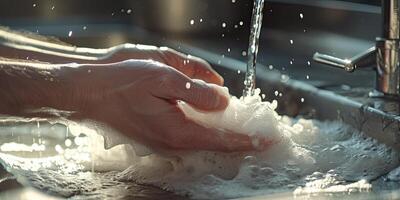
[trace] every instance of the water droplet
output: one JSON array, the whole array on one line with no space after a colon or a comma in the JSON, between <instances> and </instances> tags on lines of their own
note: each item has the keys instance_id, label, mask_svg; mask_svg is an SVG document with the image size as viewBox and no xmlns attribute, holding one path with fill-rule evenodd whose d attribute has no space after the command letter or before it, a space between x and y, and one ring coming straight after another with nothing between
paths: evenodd
<instances>
[{"instance_id":1,"label":"water droplet","mask_svg":"<svg viewBox=\"0 0 400 200\"><path fill-rule=\"evenodd\" d=\"M306 79L310 79L310 76L308 75L306 75Z\"/></svg>"},{"instance_id":2,"label":"water droplet","mask_svg":"<svg viewBox=\"0 0 400 200\"><path fill-rule=\"evenodd\" d=\"M226 50L229 52L232 50L229 48Z\"/></svg>"},{"instance_id":3,"label":"water droplet","mask_svg":"<svg viewBox=\"0 0 400 200\"><path fill-rule=\"evenodd\" d=\"M239 74L242 72L239 70L236 72Z\"/></svg>"},{"instance_id":4,"label":"water droplet","mask_svg":"<svg viewBox=\"0 0 400 200\"><path fill-rule=\"evenodd\" d=\"M294 42L291 38L290 43L291 44L295 43Z\"/></svg>"},{"instance_id":5,"label":"water droplet","mask_svg":"<svg viewBox=\"0 0 400 200\"><path fill-rule=\"evenodd\" d=\"M132 13L132 9L128 9L126 13L129 14L131 14Z\"/></svg>"},{"instance_id":6,"label":"water droplet","mask_svg":"<svg viewBox=\"0 0 400 200\"><path fill-rule=\"evenodd\" d=\"M302 104L305 100L304 98L301 98L301 99Z\"/></svg>"},{"instance_id":7,"label":"water droplet","mask_svg":"<svg viewBox=\"0 0 400 200\"><path fill-rule=\"evenodd\" d=\"M60 154L64 152L63 148L58 144L54 146L56 147L55 148L56 152Z\"/></svg>"},{"instance_id":8,"label":"water droplet","mask_svg":"<svg viewBox=\"0 0 400 200\"><path fill-rule=\"evenodd\" d=\"M232 0L232 3L235 3L236 1L237 0Z\"/></svg>"},{"instance_id":9,"label":"water droplet","mask_svg":"<svg viewBox=\"0 0 400 200\"><path fill-rule=\"evenodd\" d=\"M307 61L307 65L310 66L311 65L310 61Z\"/></svg>"},{"instance_id":10,"label":"water droplet","mask_svg":"<svg viewBox=\"0 0 400 200\"><path fill-rule=\"evenodd\" d=\"M87 27L85 26L83 26L83 30L87 30Z\"/></svg>"},{"instance_id":11,"label":"water droplet","mask_svg":"<svg viewBox=\"0 0 400 200\"><path fill-rule=\"evenodd\" d=\"M74 32L70 31L69 30L68 37L71 37L73 33Z\"/></svg>"},{"instance_id":12,"label":"water droplet","mask_svg":"<svg viewBox=\"0 0 400 200\"><path fill-rule=\"evenodd\" d=\"M200 18L199 22L203 22L203 20L204 19Z\"/></svg>"},{"instance_id":13,"label":"water droplet","mask_svg":"<svg viewBox=\"0 0 400 200\"><path fill-rule=\"evenodd\" d=\"M293 61L290 61L291 66L293 63Z\"/></svg>"},{"instance_id":14,"label":"water droplet","mask_svg":"<svg viewBox=\"0 0 400 200\"><path fill-rule=\"evenodd\" d=\"M223 29L224 28L228 25L224 22L222 24Z\"/></svg>"},{"instance_id":15,"label":"water droplet","mask_svg":"<svg viewBox=\"0 0 400 200\"><path fill-rule=\"evenodd\" d=\"M305 18L304 17L303 13L301 13L299 14L300 18L301 19Z\"/></svg>"},{"instance_id":16,"label":"water droplet","mask_svg":"<svg viewBox=\"0 0 400 200\"><path fill-rule=\"evenodd\" d=\"M278 96L280 94L278 93L280 92L276 91L274 92L275 96Z\"/></svg>"},{"instance_id":17,"label":"water droplet","mask_svg":"<svg viewBox=\"0 0 400 200\"><path fill-rule=\"evenodd\" d=\"M247 52L246 51L242 51L242 56L246 56L247 54Z\"/></svg>"},{"instance_id":18,"label":"water droplet","mask_svg":"<svg viewBox=\"0 0 400 200\"><path fill-rule=\"evenodd\" d=\"M31 6L36 7L37 5L35 3Z\"/></svg>"},{"instance_id":19,"label":"water droplet","mask_svg":"<svg viewBox=\"0 0 400 200\"><path fill-rule=\"evenodd\" d=\"M241 26L245 25L244 24L243 21L240 21L239 24Z\"/></svg>"},{"instance_id":20,"label":"water droplet","mask_svg":"<svg viewBox=\"0 0 400 200\"><path fill-rule=\"evenodd\" d=\"M190 89L191 88L191 84L192 83L188 82L186 84L186 89Z\"/></svg>"},{"instance_id":21,"label":"water droplet","mask_svg":"<svg viewBox=\"0 0 400 200\"><path fill-rule=\"evenodd\" d=\"M195 22L192 18L190 21L190 25L194 25Z\"/></svg>"},{"instance_id":22,"label":"water droplet","mask_svg":"<svg viewBox=\"0 0 400 200\"><path fill-rule=\"evenodd\" d=\"M269 69L272 70L274 68L273 65L269 65Z\"/></svg>"}]
</instances>

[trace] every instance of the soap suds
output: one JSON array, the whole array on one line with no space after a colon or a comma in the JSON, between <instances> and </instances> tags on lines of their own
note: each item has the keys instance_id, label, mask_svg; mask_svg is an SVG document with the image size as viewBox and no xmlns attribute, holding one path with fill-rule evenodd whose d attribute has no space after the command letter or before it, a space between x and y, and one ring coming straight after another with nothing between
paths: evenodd
<instances>
[{"instance_id":1,"label":"soap suds","mask_svg":"<svg viewBox=\"0 0 400 200\"><path fill-rule=\"evenodd\" d=\"M364 137L363 134L339 122L321 122L313 120L295 119L278 115L275 110L277 106L277 102L263 102L258 89L256 95L243 100L232 96L226 111L207 113L198 111L183 102L178 105L188 117L205 126L234 131L238 133L247 134L256 139L261 136L277 142L264 152L221 153L205 151L191 152L186 151L172 152L167 151L157 154L127 138L98 125L89 123L85 125L66 121L74 138L69 140L75 144L62 150L55 156L50 158L30 159L1 154L0 157L4 165L13 173L28 178L30 183L48 187L54 192L69 193L89 194L96 185L89 181L86 185L82 179L77 179L82 186L66 192L67 188L58 188L51 176L56 176L58 181L74 185L73 179L68 179L82 173L89 179L88 171L105 172L107 178L119 184L132 182L154 185L178 194L189 195L194 198L207 199L234 198L292 191L296 195L319 193L352 192L371 191L371 181L386 173L394 180L398 179L398 169L393 171L399 164L399 153L372 139ZM81 137L82 132L90 138L85 139ZM59 175L55 175L58 170L66 170ZM41 171L33 176L28 172ZM34 171L26 166L36 166ZM110 171L119 171L110 175ZM68 166L63 168L64 163Z\"/></svg>"}]
</instances>

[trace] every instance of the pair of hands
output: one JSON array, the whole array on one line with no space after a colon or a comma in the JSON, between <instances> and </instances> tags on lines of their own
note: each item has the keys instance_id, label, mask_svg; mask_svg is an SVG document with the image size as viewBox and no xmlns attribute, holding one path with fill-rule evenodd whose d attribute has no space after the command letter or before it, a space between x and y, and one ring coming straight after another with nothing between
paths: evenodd
<instances>
[{"instance_id":1,"label":"pair of hands","mask_svg":"<svg viewBox=\"0 0 400 200\"><path fill-rule=\"evenodd\" d=\"M187 56L167 48L151 48L138 51L134 49L136 53L130 55L129 51L117 52L110 57L116 61L130 57L148 60L127 60L111 64L97 65L86 65L79 67L72 73L68 73L75 86L74 93L70 95L76 98L69 104L77 106L72 109L77 111L73 118L82 119L89 118L106 124L128 136L155 149L160 148L178 150L206 150L227 152L255 150L250 137L246 135L204 127L188 119L177 106L177 101L182 100L201 110L210 111L216 111L224 109L227 105L229 100L227 96L219 92L218 87L223 86L223 78L211 68L209 64L203 60L192 56ZM203 80L198 82L195 78Z\"/></svg>"}]
</instances>

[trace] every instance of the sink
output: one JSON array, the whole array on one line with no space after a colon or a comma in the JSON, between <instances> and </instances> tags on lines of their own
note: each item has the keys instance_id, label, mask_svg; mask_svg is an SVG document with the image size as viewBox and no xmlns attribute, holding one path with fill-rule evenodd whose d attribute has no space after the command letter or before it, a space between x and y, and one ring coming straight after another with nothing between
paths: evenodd
<instances>
[{"instance_id":1,"label":"sink","mask_svg":"<svg viewBox=\"0 0 400 200\"><path fill-rule=\"evenodd\" d=\"M373 74L366 71L357 72L356 75L351 75L315 64L312 68L307 66L307 60L311 60L312 53L317 49L330 52L334 49L341 49L339 53L351 55L371 45L377 30L369 28L379 26L379 12L376 6L369 6L364 10L355 5L356 10L322 8L311 5L300 5L299 1L285 0L270 0L267 8L274 11L267 14L266 29L261 37L260 64L257 68L257 85L262 91L267 101L278 100L278 113L294 117L301 117L320 120L339 121L351 126L363 133L366 138L369 137L400 151L400 107L398 101L394 100L367 97L372 85ZM178 38L148 32L131 24L115 24L115 19L103 22L104 17L92 24L80 24L74 21L64 21L60 23L46 24L39 20L24 21L6 21L10 26L16 28L25 28L34 32L39 29L41 34L49 34L64 38L70 30L74 30L74 37L63 39L77 45L99 47L110 46L125 42L153 44L169 46L177 50L206 59L225 79L225 84L234 96L241 96L246 65L241 54L242 49L247 48L247 35L233 34L227 43L220 38L220 30L217 35L195 38ZM23 196L42 195L42 193L20 184L8 173L3 168L0 172L0 198L10 199ZM136 185L128 190L119 188L120 193L128 198L147 194L149 199L165 197L169 199L185 199L156 188L140 185ZM306 72L313 76L318 70L322 80L309 81L304 79ZM290 199L294 197L290 192L286 194L267 197L273 199ZM282 73L276 70L288 65L290 58L295 58L296 62ZM387 194L399 197L400 191L394 191L375 198L391 198ZM305 22L297 22L299 10L305 14ZM289 38L294 39L296 47L292 47L288 42ZM355 30L349 30L348 26L356 24ZM232 54L225 53L228 47L232 49ZM318 16L323 16L323 20L312 20ZM87 26L89 31L82 31L82 26ZM113 8L112 12L119 11L119 7ZM241 42L233 41L237 38L241 38ZM347 43L352 45L336 47ZM253 199L262 199L266 197L254 197ZM307 29L307 34L303 34L303 29ZM337 77L329 75L336 72ZM275 65L270 70L269 64ZM342 16L335 19L331 16ZM345 41L340 43L336 41ZM295 74L300 71L299 75Z\"/></svg>"},{"instance_id":2,"label":"sink","mask_svg":"<svg viewBox=\"0 0 400 200\"><path fill-rule=\"evenodd\" d=\"M327 88L321 89L301 81L293 80L287 76L275 70L271 70L265 66L259 65L257 68L257 87L261 89L262 93L266 95L265 99L270 101L274 100L278 100L278 113L294 117L300 116L313 119L322 120L332 120L340 121L353 127L367 136L372 138L393 148L400 150L400 123L399 108L400 104L397 100L378 98L370 98L368 95L371 89L369 88L351 88L345 87ZM180 49L186 53L206 58L225 79L225 85L229 87L231 93L236 96L241 96L243 85L246 64L237 60L229 58L223 58L219 55L208 52L191 46L187 46L180 44ZM173 46L173 44L168 45Z\"/></svg>"}]
</instances>

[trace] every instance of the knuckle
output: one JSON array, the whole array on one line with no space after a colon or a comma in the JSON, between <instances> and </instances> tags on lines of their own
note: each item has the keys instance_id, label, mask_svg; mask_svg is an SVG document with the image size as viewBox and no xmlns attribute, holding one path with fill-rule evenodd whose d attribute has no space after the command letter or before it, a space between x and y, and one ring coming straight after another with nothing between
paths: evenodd
<instances>
[{"instance_id":1,"label":"knuckle","mask_svg":"<svg viewBox=\"0 0 400 200\"><path fill-rule=\"evenodd\" d=\"M166 69L164 72L164 70L160 73L159 78L159 85L161 88L169 93L174 94L172 93L177 93L179 90L177 86L178 84L178 78L176 74L175 73L174 74L172 69Z\"/></svg>"}]
</instances>

